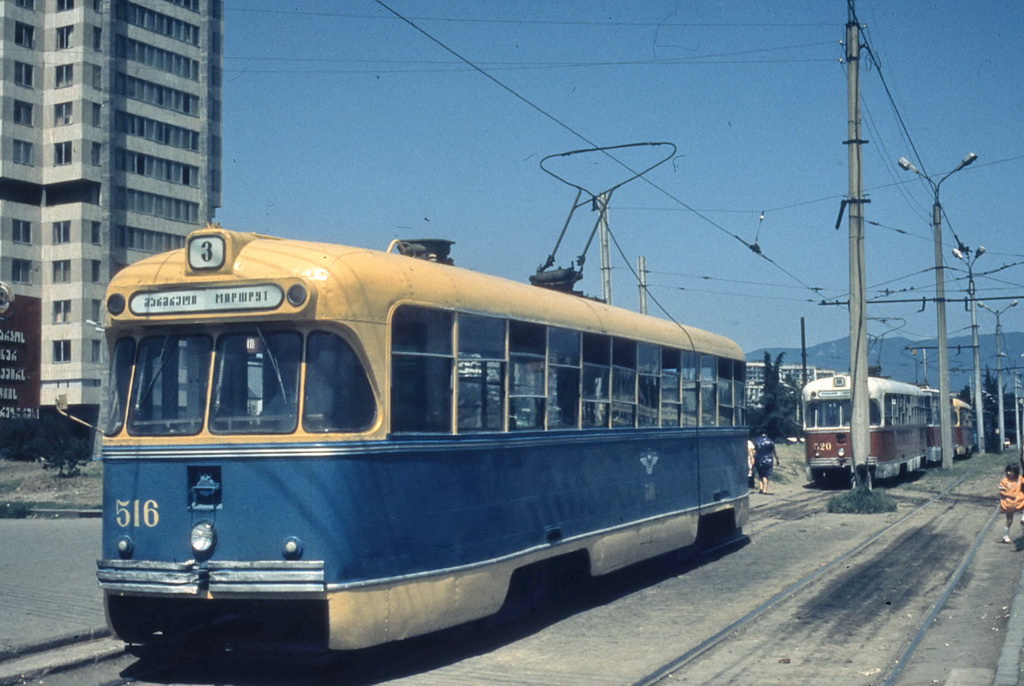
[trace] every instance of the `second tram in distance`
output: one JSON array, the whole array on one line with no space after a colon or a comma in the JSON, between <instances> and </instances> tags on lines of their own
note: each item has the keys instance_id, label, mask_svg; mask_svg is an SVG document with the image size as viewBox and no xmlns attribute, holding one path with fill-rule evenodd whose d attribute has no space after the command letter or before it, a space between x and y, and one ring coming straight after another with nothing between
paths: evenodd
<instances>
[{"instance_id":1,"label":"second tram in distance","mask_svg":"<svg viewBox=\"0 0 1024 686\"><path fill-rule=\"evenodd\" d=\"M857 464L867 466L875 478L888 478L923 467L928 453L929 427L931 420L931 396L919 386L884 378L870 377L868 381L870 438L869 454L865 457L858 456ZM802 391L807 477L819 486L831 483L850 483L853 475L853 459L850 429L852 412L851 375L841 374L809 382Z\"/></svg>"}]
</instances>

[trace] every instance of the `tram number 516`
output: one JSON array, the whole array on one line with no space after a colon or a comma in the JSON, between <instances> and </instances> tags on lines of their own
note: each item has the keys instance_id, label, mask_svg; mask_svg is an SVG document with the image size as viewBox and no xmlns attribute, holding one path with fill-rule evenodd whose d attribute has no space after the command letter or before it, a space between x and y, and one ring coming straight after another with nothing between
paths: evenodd
<instances>
[{"instance_id":1,"label":"tram number 516","mask_svg":"<svg viewBox=\"0 0 1024 686\"><path fill-rule=\"evenodd\" d=\"M117 525L124 528L131 527L140 527L144 526L149 528L156 527L159 522L159 506L157 501L151 499L146 501L136 500L116 500L115 516Z\"/></svg>"}]
</instances>

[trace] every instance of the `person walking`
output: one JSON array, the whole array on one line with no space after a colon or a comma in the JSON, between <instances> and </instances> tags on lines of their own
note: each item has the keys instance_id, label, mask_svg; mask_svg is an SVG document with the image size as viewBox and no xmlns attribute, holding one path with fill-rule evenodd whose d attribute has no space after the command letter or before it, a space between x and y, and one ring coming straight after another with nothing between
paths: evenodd
<instances>
[{"instance_id":1,"label":"person walking","mask_svg":"<svg viewBox=\"0 0 1024 686\"><path fill-rule=\"evenodd\" d=\"M777 455L774 442L768 436L763 432L754 439L755 466L759 480L759 493L768 494L769 481L773 475L774 467L781 464Z\"/></svg>"},{"instance_id":2,"label":"person walking","mask_svg":"<svg viewBox=\"0 0 1024 686\"><path fill-rule=\"evenodd\" d=\"M1012 543L1009 533L1012 526L1015 512L1024 510L1024 481L1021 477L1021 470L1019 464L1009 463L1006 467L1004 478L999 482L1000 509L1005 515L1006 519L1002 543ZM1024 515L1020 523L1024 526Z\"/></svg>"}]
</instances>

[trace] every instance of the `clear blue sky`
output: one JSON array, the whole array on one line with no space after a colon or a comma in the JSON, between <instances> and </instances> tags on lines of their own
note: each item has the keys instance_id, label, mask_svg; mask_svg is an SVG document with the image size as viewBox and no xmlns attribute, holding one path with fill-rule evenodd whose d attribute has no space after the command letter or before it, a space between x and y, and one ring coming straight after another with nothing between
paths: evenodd
<instances>
[{"instance_id":1,"label":"clear blue sky","mask_svg":"<svg viewBox=\"0 0 1024 686\"><path fill-rule=\"evenodd\" d=\"M800 318L804 317L809 345L843 337L850 331L846 308L817 303L848 296L848 224L833 228L848 186L846 66L841 63L848 5L840 0L700 2L568 0L556 2L386 2L423 33L371 0L332 1L227 0L224 102L224 203L216 218L228 228L384 249L393 238L443 237L456 241L454 256L460 266L525 281L552 251L575 192L540 169L541 157L591 146L666 141L677 145L676 157L648 175L617 190L611 201L611 229L628 262L613 247L613 303L636 309L638 288L628 265L646 255L652 296L677 320L727 335L746 349L800 346ZM872 299L934 297L931 188L895 163L903 155L938 179L974 151L980 159L942 184L948 298L965 297L966 270L949 252L956 242L987 249L974 266L980 298L1024 295L1021 189L1024 183L1024 61L1021 56L1024 3L1015 0L857 1L856 10L877 65L864 53L861 73L867 222L868 295ZM935 337L935 306L918 303L869 305L870 336ZM557 168L591 190L616 184L629 174L605 158ZM584 211L557 252L557 264L566 265L581 252L595 216ZM587 257L583 290L600 295L599 254L595 243ZM950 336L968 333L969 316L960 302L949 305ZM622 157L635 168L652 164L659 153L650 147ZM1024 330L1024 305L1003 315L1004 330ZM995 316L979 311L982 333L993 332ZM486 72L467 66L440 43ZM987 301L996 310L1010 301ZM759 244L763 258L746 246Z\"/></svg>"}]
</instances>

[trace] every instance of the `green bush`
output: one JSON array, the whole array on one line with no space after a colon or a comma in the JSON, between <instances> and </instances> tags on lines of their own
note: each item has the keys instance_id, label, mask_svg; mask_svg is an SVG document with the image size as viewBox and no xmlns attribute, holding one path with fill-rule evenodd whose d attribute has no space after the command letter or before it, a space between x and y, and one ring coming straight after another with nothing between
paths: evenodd
<instances>
[{"instance_id":1,"label":"green bush","mask_svg":"<svg viewBox=\"0 0 1024 686\"><path fill-rule=\"evenodd\" d=\"M29 504L17 502L0 502L0 519L19 519L26 518L30 514L31 508Z\"/></svg>"},{"instance_id":2,"label":"green bush","mask_svg":"<svg viewBox=\"0 0 1024 686\"><path fill-rule=\"evenodd\" d=\"M897 501L887 494L876 490L868 490L865 486L861 486L830 498L827 504L827 510L831 513L862 514L874 514L897 511Z\"/></svg>"},{"instance_id":3,"label":"green bush","mask_svg":"<svg viewBox=\"0 0 1024 686\"><path fill-rule=\"evenodd\" d=\"M0 420L0 456L6 459L21 461L40 461L44 469L56 469L59 477L78 476L83 465L91 459L92 448L90 440L81 436L79 430L68 420L60 416L45 415L37 419Z\"/></svg>"}]
</instances>

